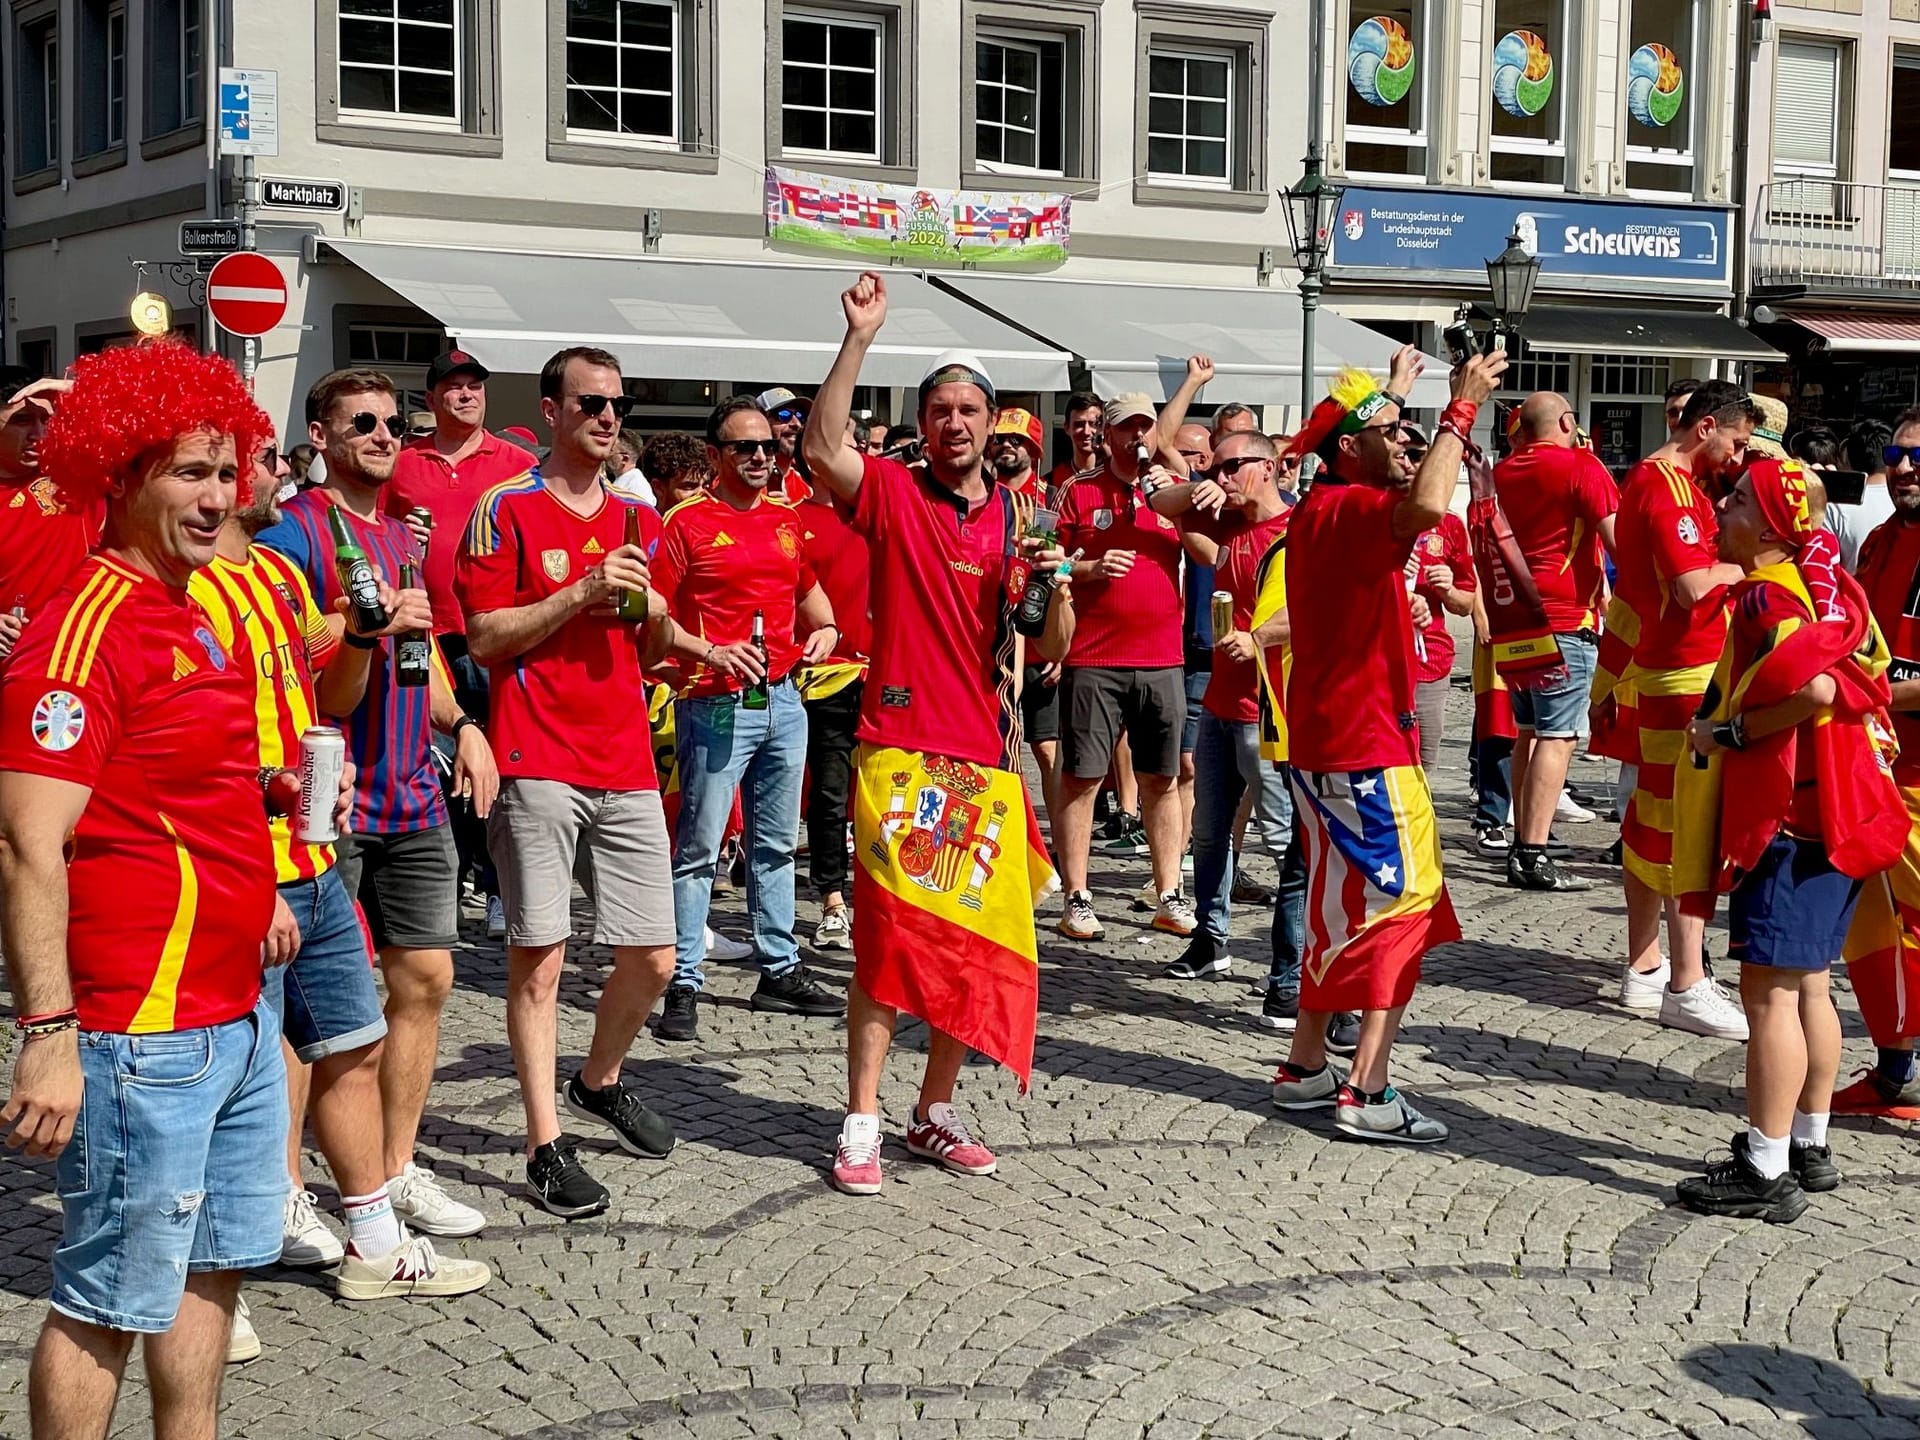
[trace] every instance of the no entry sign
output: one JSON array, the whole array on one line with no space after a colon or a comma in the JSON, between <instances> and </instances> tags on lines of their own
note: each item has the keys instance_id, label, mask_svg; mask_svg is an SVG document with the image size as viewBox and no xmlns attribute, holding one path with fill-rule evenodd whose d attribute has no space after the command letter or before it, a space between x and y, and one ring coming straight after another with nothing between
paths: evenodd
<instances>
[{"instance_id":1,"label":"no entry sign","mask_svg":"<svg viewBox=\"0 0 1920 1440\"><path fill-rule=\"evenodd\" d=\"M224 330L241 337L260 337L272 331L284 318L288 304L287 284L276 262L265 256L251 251L227 255L212 268L207 281L208 307L215 322Z\"/></svg>"}]
</instances>

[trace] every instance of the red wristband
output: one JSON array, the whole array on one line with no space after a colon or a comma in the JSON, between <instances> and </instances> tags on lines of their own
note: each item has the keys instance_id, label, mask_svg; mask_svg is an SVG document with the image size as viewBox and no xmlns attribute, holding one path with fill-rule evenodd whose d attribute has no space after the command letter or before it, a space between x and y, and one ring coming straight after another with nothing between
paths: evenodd
<instances>
[{"instance_id":1,"label":"red wristband","mask_svg":"<svg viewBox=\"0 0 1920 1440\"><path fill-rule=\"evenodd\" d=\"M1457 426L1460 431L1470 433L1477 415L1478 406L1476 402L1457 398L1452 400L1443 412L1438 423L1441 428L1450 428Z\"/></svg>"},{"instance_id":2,"label":"red wristband","mask_svg":"<svg viewBox=\"0 0 1920 1440\"><path fill-rule=\"evenodd\" d=\"M63 1025L68 1022L78 1023L77 1009L69 1008L63 1011L34 1015L18 1015L14 1022L14 1029L22 1031L34 1028Z\"/></svg>"}]
</instances>

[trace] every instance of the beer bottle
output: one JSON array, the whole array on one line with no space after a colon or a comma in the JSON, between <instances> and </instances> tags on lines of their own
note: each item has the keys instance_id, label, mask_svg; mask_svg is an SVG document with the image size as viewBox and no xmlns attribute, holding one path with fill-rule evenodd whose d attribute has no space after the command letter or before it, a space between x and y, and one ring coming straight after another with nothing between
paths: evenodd
<instances>
[{"instance_id":1,"label":"beer bottle","mask_svg":"<svg viewBox=\"0 0 1920 1440\"><path fill-rule=\"evenodd\" d=\"M403 632L396 637L395 658L396 682L400 687L415 688L429 684L431 667L430 636L426 630L412 629ZM404 590L417 588L414 564L410 560L402 563L400 574L400 588Z\"/></svg>"},{"instance_id":2,"label":"beer bottle","mask_svg":"<svg viewBox=\"0 0 1920 1440\"><path fill-rule=\"evenodd\" d=\"M367 554L354 537L346 522L344 512L337 503L327 506L335 553L335 568L340 586L350 602L349 628L363 636L372 636L385 627L389 618L379 599L378 581Z\"/></svg>"},{"instance_id":3,"label":"beer bottle","mask_svg":"<svg viewBox=\"0 0 1920 1440\"><path fill-rule=\"evenodd\" d=\"M762 610L755 610L753 617L751 635L751 642L759 654L763 668L762 678L747 687L741 700L742 709L763 710L768 708L770 701L769 683L767 678L768 652L764 634L764 619Z\"/></svg>"},{"instance_id":4,"label":"beer bottle","mask_svg":"<svg viewBox=\"0 0 1920 1440\"><path fill-rule=\"evenodd\" d=\"M645 590L622 589L617 595L614 606L615 615L621 621L638 623L647 619L647 595ZM639 507L633 504L625 504L623 544L637 549L642 547Z\"/></svg>"}]
</instances>

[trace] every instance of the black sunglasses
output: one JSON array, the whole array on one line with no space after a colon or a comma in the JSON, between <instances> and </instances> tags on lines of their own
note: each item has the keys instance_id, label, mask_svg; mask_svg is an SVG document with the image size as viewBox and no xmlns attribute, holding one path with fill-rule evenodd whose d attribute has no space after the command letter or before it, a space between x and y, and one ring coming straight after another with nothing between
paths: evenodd
<instances>
[{"instance_id":1,"label":"black sunglasses","mask_svg":"<svg viewBox=\"0 0 1920 1440\"><path fill-rule=\"evenodd\" d=\"M1250 465L1262 463L1273 463L1265 456L1245 456L1216 461L1215 469L1219 475L1229 477L1237 475L1242 468Z\"/></svg>"},{"instance_id":2,"label":"black sunglasses","mask_svg":"<svg viewBox=\"0 0 1920 1440\"><path fill-rule=\"evenodd\" d=\"M281 458L277 445L269 445L260 450L256 462L270 471L277 467Z\"/></svg>"},{"instance_id":3,"label":"black sunglasses","mask_svg":"<svg viewBox=\"0 0 1920 1440\"><path fill-rule=\"evenodd\" d=\"M1889 444L1883 448L1882 455L1883 462L1890 469L1898 465L1903 457L1915 468L1920 468L1920 447L1905 447Z\"/></svg>"},{"instance_id":4,"label":"black sunglasses","mask_svg":"<svg viewBox=\"0 0 1920 1440\"><path fill-rule=\"evenodd\" d=\"M362 436L370 435L383 424L390 438L403 439L408 433L405 421L398 413L382 416L372 412L362 411L354 414L350 420L355 432Z\"/></svg>"},{"instance_id":5,"label":"black sunglasses","mask_svg":"<svg viewBox=\"0 0 1920 1440\"><path fill-rule=\"evenodd\" d=\"M778 454L779 444L776 439L745 439L719 442L718 448L728 451L738 458L750 460L755 454L763 451L770 456Z\"/></svg>"},{"instance_id":6,"label":"black sunglasses","mask_svg":"<svg viewBox=\"0 0 1920 1440\"><path fill-rule=\"evenodd\" d=\"M624 420L635 403L634 398L626 395L611 396L600 394L581 394L573 397L582 413L589 418L598 418L610 405L617 419Z\"/></svg>"}]
</instances>

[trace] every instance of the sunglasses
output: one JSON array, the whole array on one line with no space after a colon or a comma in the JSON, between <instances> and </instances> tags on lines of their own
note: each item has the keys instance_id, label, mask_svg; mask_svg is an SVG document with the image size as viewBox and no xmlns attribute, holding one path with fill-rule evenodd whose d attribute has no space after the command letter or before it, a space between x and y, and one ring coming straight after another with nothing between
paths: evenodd
<instances>
[{"instance_id":1,"label":"sunglasses","mask_svg":"<svg viewBox=\"0 0 1920 1440\"><path fill-rule=\"evenodd\" d=\"M1427 452L1424 448L1415 448L1409 447L1404 452L1406 460L1417 466L1424 459Z\"/></svg>"},{"instance_id":2,"label":"sunglasses","mask_svg":"<svg viewBox=\"0 0 1920 1440\"><path fill-rule=\"evenodd\" d=\"M626 395L611 396L600 394L582 394L573 396L582 414L590 418L597 418L611 406L616 417L621 420L625 419L635 403L634 398Z\"/></svg>"},{"instance_id":3,"label":"sunglasses","mask_svg":"<svg viewBox=\"0 0 1920 1440\"><path fill-rule=\"evenodd\" d=\"M722 442L717 447L743 460L750 459L762 451L770 457L777 455L779 447L777 439L744 439Z\"/></svg>"},{"instance_id":4,"label":"sunglasses","mask_svg":"<svg viewBox=\"0 0 1920 1440\"><path fill-rule=\"evenodd\" d=\"M1911 466L1920 469L1920 447L1905 447L1889 444L1883 448L1882 455L1883 462L1890 469L1898 465L1904 457Z\"/></svg>"},{"instance_id":5,"label":"sunglasses","mask_svg":"<svg viewBox=\"0 0 1920 1440\"><path fill-rule=\"evenodd\" d=\"M772 419L778 423L789 423L795 421L804 421L808 413L803 409L792 407L784 407L772 413Z\"/></svg>"},{"instance_id":6,"label":"sunglasses","mask_svg":"<svg viewBox=\"0 0 1920 1440\"><path fill-rule=\"evenodd\" d=\"M354 414L351 418L352 427L356 434L363 436L371 435L376 429L384 425L388 435L398 440L408 435L408 426L399 414L379 415L372 412L362 411Z\"/></svg>"},{"instance_id":7,"label":"sunglasses","mask_svg":"<svg viewBox=\"0 0 1920 1440\"><path fill-rule=\"evenodd\" d=\"M1236 476L1243 467L1256 464L1271 463L1265 457L1255 456L1247 456L1217 461L1215 467L1216 473L1228 477Z\"/></svg>"},{"instance_id":8,"label":"sunglasses","mask_svg":"<svg viewBox=\"0 0 1920 1440\"><path fill-rule=\"evenodd\" d=\"M280 453L276 445L270 445L263 448L257 455L257 463L271 472L280 464Z\"/></svg>"}]
</instances>

